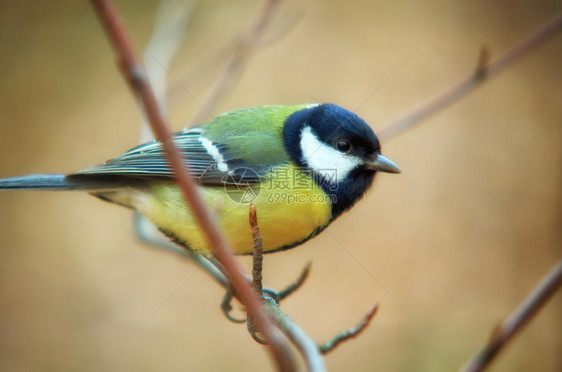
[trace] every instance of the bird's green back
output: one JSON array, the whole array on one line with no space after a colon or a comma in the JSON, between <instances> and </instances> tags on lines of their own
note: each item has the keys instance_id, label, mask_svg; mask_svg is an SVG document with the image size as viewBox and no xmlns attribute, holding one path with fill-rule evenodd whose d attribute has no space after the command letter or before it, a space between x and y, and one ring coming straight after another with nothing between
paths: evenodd
<instances>
[{"instance_id":1,"label":"bird's green back","mask_svg":"<svg viewBox=\"0 0 562 372\"><path fill-rule=\"evenodd\" d=\"M212 121L201 126L205 131L205 137L214 142L225 145L230 156L236 158L244 159L247 164L253 166L260 166L278 164L289 160L283 141L283 126L287 117L299 110L312 106L314 104L303 104L291 106L263 106L227 112L217 117Z\"/></svg>"}]
</instances>

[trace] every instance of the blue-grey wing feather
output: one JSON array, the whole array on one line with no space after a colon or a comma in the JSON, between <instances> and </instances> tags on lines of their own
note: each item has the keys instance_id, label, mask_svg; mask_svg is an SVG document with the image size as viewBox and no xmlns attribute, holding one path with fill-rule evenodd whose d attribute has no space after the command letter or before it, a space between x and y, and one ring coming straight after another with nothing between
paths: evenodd
<instances>
[{"instance_id":1,"label":"blue-grey wing feather","mask_svg":"<svg viewBox=\"0 0 562 372\"><path fill-rule=\"evenodd\" d=\"M207 150L200 140L203 130L197 126L174 134L174 140L184 161L188 165L192 175L205 185L222 185L229 182L236 182L253 183L258 182L267 171L267 166L250 166L242 159L232 157L228 155L228 149L223 145L213 143L220 153L227 168L226 172L218 169L217 161ZM145 178L157 178L164 179L171 178L173 174L160 142L154 141L136 147L123 154L104 163L80 171L75 174L94 175L115 175Z\"/></svg>"}]
</instances>

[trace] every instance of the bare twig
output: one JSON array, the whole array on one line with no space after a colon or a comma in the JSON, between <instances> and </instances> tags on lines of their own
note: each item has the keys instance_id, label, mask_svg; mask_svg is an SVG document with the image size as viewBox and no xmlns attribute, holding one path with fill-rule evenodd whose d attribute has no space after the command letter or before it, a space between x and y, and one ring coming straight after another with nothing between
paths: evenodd
<instances>
[{"instance_id":1,"label":"bare twig","mask_svg":"<svg viewBox=\"0 0 562 372\"><path fill-rule=\"evenodd\" d=\"M262 273L263 267L263 250L262 239L259 231L256 208L253 203L250 203L249 210L249 222L251 229L253 241L253 260L252 279L252 283L257 295L263 300L264 299L262 279L263 279ZM265 340L258 336L259 329L255 325L252 318L248 317L247 327L253 339L258 343L265 344Z\"/></svg>"},{"instance_id":2,"label":"bare twig","mask_svg":"<svg viewBox=\"0 0 562 372\"><path fill-rule=\"evenodd\" d=\"M204 120L205 116L212 112L222 98L229 90L243 71L247 63L248 59L258 44L265 30L279 6L282 0L265 0L263 7L254 24L248 30L242 39L238 47L215 82L213 86L194 115L190 123L194 125L199 124Z\"/></svg>"},{"instance_id":3,"label":"bare twig","mask_svg":"<svg viewBox=\"0 0 562 372\"><path fill-rule=\"evenodd\" d=\"M304 7L301 9L296 11L291 15L285 16L283 21L284 23L278 25L277 29L273 29L261 40L257 46L257 48L261 48L269 46L275 43L284 38L287 34L291 32L303 17L305 13Z\"/></svg>"},{"instance_id":4,"label":"bare twig","mask_svg":"<svg viewBox=\"0 0 562 372\"><path fill-rule=\"evenodd\" d=\"M487 345L472 358L461 371L465 372L471 372L482 371L489 366L494 359L499 353L511 340L538 312L557 291L562 285L562 261L559 261L555 267L550 271L506 321L498 325L492 333L491 337Z\"/></svg>"},{"instance_id":5,"label":"bare twig","mask_svg":"<svg viewBox=\"0 0 562 372\"><path fill-rule=\"evenodd\" d=\"M318 347L322 354L326 354L336 348L341 342L346 341L359 335L370 323L376 314L379 308L379 304L377 302L373 307L361 322L360 322L354 327L342 332L335 336L327 342L323 344L318 346Z\"/></svg>"},{"instance_id":6,"label":"bare twig","mask_svg":"<svg viewBox=\"0 0 562 372\"><path fill-rule=\"evenodd\" d=\"M274 293L267 290L262 294L263 288L262 284L263 252L262 240L259 231L255 206L251 202L250 209L249 218L254 245L253 260L253 281L256 291L264 296L264 299L267 304L268 312L272 315L281 331L293 342L304 358L310 371L322 371L325 369L321 355L317 352L327 353L334 349L342 342L355 337L361 333L368 325L378 310L379 306L377 303L360 323L354 327L340 333L324 344L316 346L312 340L285 314L279 308L279 302L286 297L298 289L305 282L310 270L310 261L306 266L296 282L280 293ZM263 343L263 341L257 334L257 330L251 319L248 319L248 329L253 338L258 342Z\"/></svg>"},{"instance_id":7,"label":"bare twig","mask_svg":"<svg viewBox=\"0 0 562 372\"><path fill-rule=\"evenodd\" d=\"M240 37L236 37L219 47L208 55L204 57L186 74L168 89L169 93L170 103L175 103L180 97L180 93L185 93L185 89L180 89L185 86L188 86L205 76L207 72L224 63L237 50L240 43ZM298 23L304 14L304 9L302 9L286 17L283 24L278 25L277 29L274 29L269 32L259 41L255 47L255 51L269 46L277 42L287 35ZM230 88L234 85L230 83Z\"/></svg>"},{"instance_id":8,"label":"bare twig","mask_svg":"<svg viewBox=\"0 0 562 372\"><path fill-rule=\"evenodd\" d=\"M480 78L484 78L486 74L487 76L491 56L491 52L489 46L485 45L481 48L480 52L476 70L475 75Z\"/></svg>"},{"instance_id":9,"label":"bare twig","mask_svg":"<svg viewBox=\"0 0 562 372\"><path fill-rule=\"evenodd\" d=\"M149 41L145 49L142 57L147 76L160 106L161 113L166 116L166 84L168 76L168 71L171 63L178 50L185 35L186 28L194 5L194 1L184 0L161 0L158 8L152 33ZM140 143L147 142L153 139L149 123L144 115L141 127Z\"/></svg>"},{"instance_id":10,"label":"bare twig","mask_svg":"<svg viewBox=\"0 0 562 372\"><path fill-rule=\"evenodd\" d=\"M257 220L257 211L251 202L250 207L249 219L254 243L254 255L253 282L256 290L260 290L267 310L275 321L277 326L292 342L305 360L309 371L325 371L324 363L321 354L327 353L333 350L342 342L358 336L368 326L378 310L379 304L375 305L364 318L354 327L340 333L327 342L321 345L316 345L313 340L309 337L285 314L279 308L280 301L299 289L306 279L310 271L311 262L307 263L297 281L279 293L263 288L262 281L262 270L263 248ZM231 302L233 298L233 292L226 286L227 290L221 306L227 318L233 322L242 323L242 319L233 318L230 314L232 309ZM255 341L266 345L266 343L258 334L259 330L255 325L251 318L247 318L247 327L250 334Z\"/></svg>"},{"instance_id":11,"label":"bare twig","mask_svg":"<svg viewBox=\"0 0 562 372\"><path fill-rule=\"evenodd\" d=\"M252 282L258 296L261 296L263 288L262 281L263 259L263 250L262 239L260 234L257 220L257 216L256 209L253 203L250 203L249 221L251 228L254 245L253 255L253 259Z\"/></svg>"},{"instance_id":12,"label":"bare twig","mask_svg":"<svg viewBox=\"0 0 562 372\"><path fill-rule=\"evenodd\" d=\"M305 266L300 275L298 279L293 283L288 286L283 290L278 293L279 302L293 293L301 287L307 279L310 272L311 264L310 260Z\"/></svg>"},{"instance_id":13,"label":"bare twig","mask_svg":"<svg viewBox=\"0 0 562 372\"><path fill-rule=\"evenodd\" d=\"M242 273L240 266L228 249L225 241L211 217L198 193L195 182L188 172L187 167L183 162L173 140L167 125L160 113L156 99L134 52L128 36L122 25L112 1L108 0L91 0L106 31L116 53L118 65L134 92L140 97L156 137L161 141L168 160L174 172L177 184L191 208L212 249L215 256L227 272L231 281L250 315L257 323L271 346L268 350L272 353L278 367L281 371L291 371L295 369L289 349L281 336L275 329L263 309L251 286Z\"/></svg>"},{"instance_id":14,"label":"bare twig","mask_svg":"<svg viewBox=\"0 0 562 372\"><path fill-rule=\"evenodd\" d=\"M279 308L280 295L276 293L268 291L262 292L262 267L263 251L262 240L259 231L257 220L257 214L253 203L251 203L249 218L254 243L253 282L255 287L263 297L268 313L274 318L279 329L289 338L299 351L306 362L308 371L320 372L325 370L324 362L314 341L309 337L285 314ZM251 319L248 319L247 328L253 338L258 342L263 343L264 341L258 336L256 328ZM297 288L303 283L308 273L310 265L309 263L303 272L297 283Z\"/></svg>"},{"instance_id":15,"label":"bare twig","mask_svg":"<svg viewBox=\"0 0 562 372\"><path fill-rule=\"evenodd\" d=\"M481 54L476 73L460 81L410 110L399 115L387 123L382 125L383 128L378 135L382 139L387 139L407 129L456 102L472 91L490 78L503 71L507 67L562 30L562 13L547 23L542 26L528 37L522 40L500 57L491 63L486 63L489 59L488 53L485 48Z\"/></svg>"}]
</instances>

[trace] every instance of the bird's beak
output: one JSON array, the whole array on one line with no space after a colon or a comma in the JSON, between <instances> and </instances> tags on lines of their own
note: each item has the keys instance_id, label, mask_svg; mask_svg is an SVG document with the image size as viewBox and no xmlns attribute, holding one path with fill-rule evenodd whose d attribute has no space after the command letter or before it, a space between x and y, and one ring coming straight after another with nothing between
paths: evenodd
<instances>
[{"instance_id":1,"label":"bird's beak","mask_svg":"<svg viewBox=\"0 0 562 372\"><path fill-rule=\"evenodd\" d=\"M402 172L400 168L394 162L380 154L376 154L374 158L365 161L364 165L367 169L377 171L388 173L393 173L397 174Z\"/></svg>"}]
</instances>

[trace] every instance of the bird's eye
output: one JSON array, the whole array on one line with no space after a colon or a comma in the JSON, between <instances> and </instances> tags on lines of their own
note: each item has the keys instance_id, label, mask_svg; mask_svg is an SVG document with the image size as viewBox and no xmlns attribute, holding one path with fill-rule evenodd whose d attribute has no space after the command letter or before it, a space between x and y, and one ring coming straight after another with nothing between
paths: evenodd
<instances>
[{"instance_id":1,"label":"bird's eye","mask_svg":"<svg viewBox=\"0 0 562 372\"><path fill-rule=\"evenodd\" d=\"M341 152L346 153L350 151L351 150L351 146L350 142L344 139L341 139L336 142L336 148Z\"/></svg>"}]
</instances>

